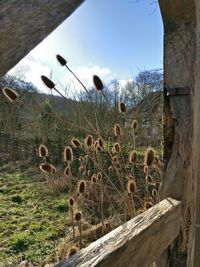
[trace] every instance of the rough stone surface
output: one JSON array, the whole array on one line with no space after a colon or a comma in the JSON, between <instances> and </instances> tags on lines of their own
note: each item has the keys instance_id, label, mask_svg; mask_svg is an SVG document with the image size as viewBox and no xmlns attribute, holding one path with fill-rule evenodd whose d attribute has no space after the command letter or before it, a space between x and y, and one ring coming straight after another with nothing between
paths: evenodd
<instances>
[{"instance_id":1,"label":"rough stone surface","mask_svg":"<svg viewBox=\"0 0 200 267\"><path fill-rule=\"evenodd\" d=\"M84 0L21 0L1 0L0 3L0 76L1 77L14 66L38 44L66 19Z\"/></svg>"}]
</instances>

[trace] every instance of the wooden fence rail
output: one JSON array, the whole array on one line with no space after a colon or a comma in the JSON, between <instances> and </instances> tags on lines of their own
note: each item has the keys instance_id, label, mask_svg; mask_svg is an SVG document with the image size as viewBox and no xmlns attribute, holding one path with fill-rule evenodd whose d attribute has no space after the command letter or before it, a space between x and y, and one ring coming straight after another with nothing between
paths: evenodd
<instances>
[{"instance_id":1,"label":"wooden fence rail","mask_svg":"<svg viewBox=\"0 0 200 267\"><path fill-rule=\"evenodd\" d=\"M173 241L179 233L180 228L181 208L181 202L170 198L166 198L158 204L124 224L115 229L109 233L78 252L74 255L56 265L56 267L125 267L147 267L155 261L161 254Z\"/></svg>"}]
</instances>

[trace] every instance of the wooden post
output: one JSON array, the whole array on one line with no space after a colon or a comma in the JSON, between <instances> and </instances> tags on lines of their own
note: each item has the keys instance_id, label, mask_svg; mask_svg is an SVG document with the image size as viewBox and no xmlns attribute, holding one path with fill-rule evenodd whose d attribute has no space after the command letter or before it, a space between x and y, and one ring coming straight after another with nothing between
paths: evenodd
<instances>
[{"instance_id":1,"label":"wooden post","mask_svg":"<svg viewBox=\"0 0 200 267\"><path fill-rule=\"evenodd\" d=\"M200 201L197 192L198 181L200 182L200 118L200 110L199 106L200 100L200 65L199 61L200 53L200 5L199 0L159 0L164 26L164 139L165 143L164 150L164 172L161 195L162 199L169 196L182 201L182 218L181 229L179 237L175 242L158 261L158 266L171 266L176 267L193 266L200 266L200 257L197 265L194 264L195 253L197 253L197 247L195 244L199 242L196 235L200 230L196 225L198 226L200 222L198 215L200 207Z\"/></svg>"}]
</instances>

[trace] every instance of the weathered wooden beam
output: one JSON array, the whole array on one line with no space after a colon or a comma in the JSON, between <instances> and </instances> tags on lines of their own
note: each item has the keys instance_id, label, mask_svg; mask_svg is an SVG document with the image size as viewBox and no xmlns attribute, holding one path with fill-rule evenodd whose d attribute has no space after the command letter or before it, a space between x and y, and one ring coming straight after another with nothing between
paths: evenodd
<instances>
[{"instance_id":1,"label":"weathered wooden beam","mask_svg":"<svg viewBox=\"0 0 200 267\"><path fill-rule=\"evenodd\" d=\"M178 234L180 229L181 211L181 203L178 201L171 198L167 198L158 204L124 224L114 230L98 240L78 252L73 256L59 263L56 267L100 267L148 267L167 247L176 237Z\"/></svg>"},{"instance_id":2,"label":"weathered wooden beam","mask_svg":"<svg viewBox=\"0 0 200 267\"><path fill-rule=\"evenodd\" d=\"M195 6L194 1L188 0L159 0L160 7L164 25L165 29L165 33L167 31L172 31L180 25L184 23L192 22L190 21L195 21L195 15L194 17L195 11Z\"/></svg>"},{"instance_id":3,"label":"weathered wooden beam","mask_svg":"<svg viewBox=\"0 0 200 267\"><path fill-rule=\"evenodd\" d=\"M58 26L85 0L14 0L1 0L0 5L0 77L2 76L13 67L38 44Z\"/></svg>"},{"instance_id":4,"label":"weathered wooden beam","mask_svg":"<svg viewBox=\"0 0 200 267\"><path fill-rule=\"evenodd\" d=\"M198 72L197 63L199 55L199 46L200 40L198 35L200 24L199 7L199 0L159 0L162 15L164 24L164 83L165 87L164 92L164 139L165 143L164 150L164 172L162 185L161 198L171 197L182 201L182 215L181 231L173 249L168 249L168 257L165 263L158 264L159 267L167 267L170 260L170 266L176 267L180 266L184 267L187 266L192 267L191 263L194 255L192 245L194 238L194 223L195 199L197 172L199 172L199 161L197 164L197 158L199 159L200 155L199 132L199 125L198 121L200 116L198 107L199 95L199 86L200 78ZM179 87L180 94L176 95L168 95L169 91ZM181 94L181 87L183 92L188 91L188 94Z\"/></svg>"}]
</instances>

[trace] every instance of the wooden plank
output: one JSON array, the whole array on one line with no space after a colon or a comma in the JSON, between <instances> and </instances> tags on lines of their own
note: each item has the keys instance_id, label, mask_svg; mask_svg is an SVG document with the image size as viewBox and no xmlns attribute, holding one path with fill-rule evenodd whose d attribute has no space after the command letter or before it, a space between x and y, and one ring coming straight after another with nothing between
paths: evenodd
<instances>
[{"instance_id":1,"label":"wooden plank","mask_svg":"<svg viewBox=\"0 0 200 267\"><path fill-rule=\"evenodd\" d=\"M167 198L145 212L141 214L124 224L120 226L103 237L78 252L73 256L59 263L56 267L108 267L144 267L148 266L155 261L155 260L167 247L176 237L179 234L180 226L181 203L178 201L171 198Z\"/></svg>"},{"instance_id":2,"label":"wooden plank","mask_svg":"<svg viewBox=\"0 0 200 267\"><path fill-rule=\"evenodd\" d=\"M2 76L13 67L38 44L58 26L85 0L27 0L1 0L0 3L0 58L1 62L0 69L0 77Z\"/></svg>"}]
</instances>

